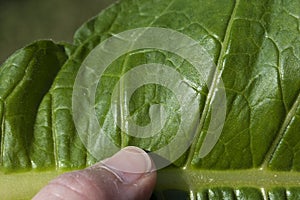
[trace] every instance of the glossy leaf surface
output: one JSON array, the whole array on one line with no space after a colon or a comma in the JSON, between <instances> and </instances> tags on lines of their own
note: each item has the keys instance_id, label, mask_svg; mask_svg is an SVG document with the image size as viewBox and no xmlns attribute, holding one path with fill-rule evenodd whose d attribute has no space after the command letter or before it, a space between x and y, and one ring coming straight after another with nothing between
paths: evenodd
<instances>
[{"instance_id":1,"label":"glossy leaf surface","mask_svg":"<svg viewBox=\"0 0 300 200\"><path fill-rule=\"evenodd\" d=\"M39 42L21 50L6 61L0 69L1 164L3 171L24 170L31 170L31 172L13 172L0 176L10 179L30 173L37 174L37 179L48 171L55 174L63 170L69 170L89 166L97 161L86 149L76 131L72 117L72 98L73 86L79 67L90 51L110 36L126 30L143 27L160 27L176 30L196 40L207 51L217 67L208 78L212 83L210 88L199 78L190 63L172 53L155 49L143 49L131 52L118 58L108 68L99 82L95 100L95 107L100 124L107 130L112 141L121 147L135 145L149 151L154 151L168 144L172 139L180 121L179 105L171 91L156 84L145 85L136 91L130 101L129 112L138 125L146 125L151 122L149 115L150 105L163 104L169 115L164 128L160 134L146 139L136 138L125 134L113 121L113 116L109 111L112 92L114 86L121 76L136 66L151 63L165 64L177 70L197 90L201 119L197 124L196 136L187 152L170 167L160 170L156 193L152 198L181 199L298 199L300 195L300 156L299 152L300 106L300 3L296 1L222 1L168 0L164 1L134 0L125 0L112 6L82 26L74 36L74 48L66 50L61 46L48 42ZM212 96L217 89L216 84L222 78L226 93L226 119L220 138L210 153L203 158L199 155L211 118Z\"/></svg>"}]
</instances>

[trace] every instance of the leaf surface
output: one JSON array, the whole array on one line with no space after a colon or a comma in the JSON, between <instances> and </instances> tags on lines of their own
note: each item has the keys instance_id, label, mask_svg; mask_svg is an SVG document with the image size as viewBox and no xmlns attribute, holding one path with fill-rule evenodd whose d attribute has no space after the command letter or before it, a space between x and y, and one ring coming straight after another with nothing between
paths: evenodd
<instances>
[{"instance_id":1,"label":"leaf surface","mask_svg":"<svg viewBox=\"0 0 300 200\"><path fill-rule=\"evenodd\" d=\"M205 48L214 61L216 68L208 77L211 82L211 87L201 80L191 64L173 53L155 49L143 49L130 52L118 58L107 68L98 84L95 100L95 108L100 125L107 131L110 139L119 146L135 145L149 151L154 151L168 144L174 137L180 121L179 104L171 90L155 84L144 85L134 92L129 104L129 113L138 125L144 126L150 123L149 109L153 105L162 104L169 116L160 134L144 139L129 136L117 126L110 110L112 91L115 85L125 73L139 65L151 63L165 64L178 71L196 91L201 118L196 124L195 138L190 147L173 165L159 171L157 190L153 197L160 199L298 199L300 195L300 156L299 152L300 108L300 7L299 1L224 1L168 0L164 1L132 0L124 0L112 6L85 24L75 33L74 42L75 48L71 50L68 58L63 47L46 42L27 47L11 57L0 69L1 166L6 170L31 169L31 172L10 173L2 176L8 178L6 184L13 184L14 177L34 173L41 177L50 170L53 175L65 170L81 168L91 165L97 161L84 146L76 131L72 116L72 95L75 78L83 60L100 43L111 36L126 30L143 27L160 27L176 30L192 38ZM223 80L226 93L226 119L220 138L210 153L203 158L200 154L200 150L206 137L212 114L213 95L218 89L219 79Z\"/></svg>"}]
</instances>

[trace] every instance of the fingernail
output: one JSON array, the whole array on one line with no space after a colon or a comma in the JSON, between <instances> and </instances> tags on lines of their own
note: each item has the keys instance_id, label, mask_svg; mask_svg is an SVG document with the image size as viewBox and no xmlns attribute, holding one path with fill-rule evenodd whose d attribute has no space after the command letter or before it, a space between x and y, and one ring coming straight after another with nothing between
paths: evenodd
<instances>
[{"instance_id":1,"label":"fingernail","mask_svg":"<svg viewBox=\"0 0 300 200\"><path fill-rule=\"evenodd\" d=\"M117 153L111 157L101 161L102 165L108 170L115 174L122 182L127 183L132 183L136 181L142 176L146 173L148 173L152 171L152 162L150 158L146 152L141 149L137 147L131 146L129 146L124 148Z\"/></svg>"}]
</instances>

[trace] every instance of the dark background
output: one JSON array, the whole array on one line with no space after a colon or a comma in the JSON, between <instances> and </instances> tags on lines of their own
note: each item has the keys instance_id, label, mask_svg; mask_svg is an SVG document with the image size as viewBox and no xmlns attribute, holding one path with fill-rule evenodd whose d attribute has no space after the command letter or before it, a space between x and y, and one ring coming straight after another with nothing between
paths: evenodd
<instances>
[{"instance_id":1,"label":"dark background","mask_svg":"<svg viewBox=\"0 0 300 200\"><path fill-rule=\"evenodd\" d=\"M0 0L0 65L15 51L36 40L43 39L52 39L55 41L61 41L72 42L72 38L75 31L86 21L117 0Z\"/></svg>"}]
</instances>

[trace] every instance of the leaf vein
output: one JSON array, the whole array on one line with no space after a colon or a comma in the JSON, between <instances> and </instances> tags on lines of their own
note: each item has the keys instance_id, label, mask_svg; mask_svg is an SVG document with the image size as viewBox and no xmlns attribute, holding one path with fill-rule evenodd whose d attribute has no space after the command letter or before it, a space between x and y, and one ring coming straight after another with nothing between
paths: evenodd
<instances>
[{"instance_id":1,"label":"leaf vein","mask_svg":"<svg viewBox=\"0 0 300 200\"><path fill-rule=\"evenodd\" d=\"M262 169L266 169L273 156L273 155L277 149L277 148L279 144L282 140L285 133L286 129L292 121L294 116L296 115L297 108L300 106L300 93L299 93L292 107L285 117L284 121L281 126L278 133L272 143L265 157L261 167Z\"/></svg>"},{"instance_id":2,"label":"leaf vein","mask_svg":"<svg viewBox=\"0 0 300 200\"><path fill-rule=\"evenodd\" d=\"M235 19L237 9L239 4L239 0L237 0L234 5L231 14L230 18L227 25L224 38L223 43L221 43L222 47L218 58L216 70L214 74L213 80L210 88L207 97L200 122L196 130L196 134L193 142L192 142L184 168L189 168L192 162L193 157L195 152L196 152L197 145L202 143L204 135L201 135L201 131L207 119L207 117L213 94L217 83L222 73L223 69L223 60L225 56L227 53L231 31L232 26Z\"/></svg>"}]
</instances>

